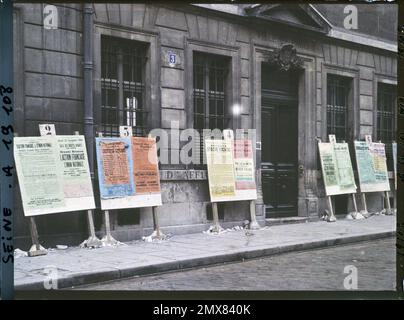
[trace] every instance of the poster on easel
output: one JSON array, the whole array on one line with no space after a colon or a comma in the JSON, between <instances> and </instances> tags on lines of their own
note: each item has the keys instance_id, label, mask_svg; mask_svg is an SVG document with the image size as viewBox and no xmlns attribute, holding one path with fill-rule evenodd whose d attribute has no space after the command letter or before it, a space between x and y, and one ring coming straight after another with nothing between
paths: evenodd
<instances>
[{"instance_id":1,"label":"poster on easel","mask_svg":"<svg viewBox=\"0 0 404 320\"><path fill-rule=\"evenodd\" d=\"M369 141L355 141L354 143L360 187L361 193L370 192L378 192L389 191L390 187L388 179L387 164L386 162L385 147L383 143L376 143Z\"/></svg>"},{"instance_id":2,"label":"poster on easel","mask_svg":"<svg viewBox=\"0 0 404 320\"><path fill-rule=\"evenodd\" d=\"M327 143L319 142L318 145L323 178L324 185L327 196L332 195L339 194L339 189L337 173L337 166L334 152L333 147L331 143Z\"/></svg>"},{"instance_id":3,"label":"poster on easel","mask_svg":"<svg viewBox=\"0 0 404 320\"><path fill-rule=\"evenodd\" d=\"M329 143L319 142L318 145L323 178L326 194L328 196L344 194L356 193L356 187L351 160L347 143Z\"/></svg>"},{"instance_id":4,"label":"poster on easel","mask_svg":"<svg viewBox=\"0 0 404 320\"><path fill-rule=\"evenodd\" d=\"M101 206L101 210L106 210L158 206L162 205L156 143L155 138L143 138L139 137L125 138L106 138L98 137L96 141L97 159L100 190Z\"/></svg>"},{"instance_id":5,"label":"poster on easel","mask_svg":"<svg viewBox=\"0 0 404 320\"><path fill-rule=\"evenodd\" d=\"M101 200L123 198L134 194L135 191L133 175L133 171L132 148L130 138L96 138L96 148L98 171L99 185Z\"/></svg>"},{"instance_id":6,"label":"poster on easel","mask_svg":"<svg viewBox=\"0 0 404 320\"><path fill-rule=\"evenodd\" d=\"M215 140L207 139L205 142L206 155L208 174L209 189L211 202L233 201L236 194L235 180L234 173L233 153L232 140Z\"/></svg>"},{"instance_id":7,"label":"poster on easel","mask_svg":"<svg viewBox=\"0 0 404 320\"><path fill-rule=\"evenodd\" d=\"M132 142L133 163L134 169L134 176L136 193L137 195L146 194L160 194L160 179L158 167L158 163L156 141L154 138L133 137Z\"/></svg>"},{"instance_id":8,"label":"poster on easel","mask_svg":"<svg viewBox=\"0 0 404 320\"><path fill-rule=\"evenodd\" d=\"M350 155L349 148L347 143L336 143L333 144L337 166L338 178L340 190L341 194L352 193L356 193L357 189Z\"/></svg>"},{"instance_id":9,"label":"poster on easel","mask_svg":"<svg viewBox=\"0 0 404 320\"><path fill-rule=\"evenodd\" d=\"M252 141L247 139L235 139L233 145L234 166L235 188L235 195L234 199L237 201L240 200L257 200L257 195L255 179L255 170L252 146Z\"/></svg>"},{"instance_id":10,"label":"poster on easel","mask_svg":"<svg viewBox=\"0 0 404 320\"><path fill-rule=\"evenodd\" d=\"M381 190L379 191L390 191L390 186L388 177L387 160L384 143L376 143L374 142L370 144L369 149L372 156L376 181L376 184L380 186Z\"/></svg>"},{"instance_id":11,"label":"poster on easel","mask_svg":"<svg viewBox=\"0 0 404 320\"><path fill-rule=\"evenodd\" d=\"M14 137L14 155L24 211L24 216L32 216L64 212L94 209L95 205L84 136L74 135L60 136L22 137Z\"/></svg>"},{"instance_id":12,"label":"poster on easel","mask_svg":"<svg viewBox=\"0 0 404 320\"><path fill-rule=\"evenodd\" d=\"M90 174L89 164L87 158L86 145L84 136L76 135L64 135L60 136L55 136L57 143L59 159L59 164L63 179L63 188L65 199L74 198L89 198L94 199Z\"/></svg>"}]
</instances>

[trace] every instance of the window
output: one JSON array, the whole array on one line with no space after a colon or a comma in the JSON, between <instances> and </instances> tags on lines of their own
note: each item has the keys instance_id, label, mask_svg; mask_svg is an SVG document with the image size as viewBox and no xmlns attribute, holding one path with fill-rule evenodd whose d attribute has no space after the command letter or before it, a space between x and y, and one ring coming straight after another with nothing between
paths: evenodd
<instances>
[{"instance_id":1,"label":"window","mask_svg":"<svg viewBox=\"0 0 404 320\"><path fill-rule=\"evenodd\" d=\"M202 137L202 129L218 129L223 130L228 126L230 117L226 114L227 98L227 88L229 69L229 58L217 55L207 54L203 54L198 52L194 52L193 59L193 93L194 113L193 117L194 123L194 128L197 129ZM201 149L195 151L194 160L203 163L203 152L199 151L204 148L202 139L198 144Z\"/></svg>"},{"instance_id":2,"label":"window","mask_svg":"<svg viewBox=\"0 0 404 320\"><path fill-rule=\"evenodd\" d=\"M337 141L348 141L348 135L347 131L348 127L348 103L350 87L350 79L345 77L332 75L327 75L327 136L330 134L335 134Z\"/></svg>"},{"instance_id":3,"label":"window","mask_svg":"<svg viewBox=\"0 0 404 320\"><path fill-rule=\"evenodd\" d=\"M145 76L146 52L147 47L142 43L134 41L103 36L101 44L101 122L100 131L105 136L119 136L119 125L125 125L132 126L134 136L145 136L147 133L147 112L145 106Z\"/></svg>"},{"instance_id":4,"label":"window","mask_svg":"<svg viewBox=\"0 0 404 320\"><path fill-rule=\"evenodd\" d=\"M382 83L378 83L377 104L377 140L379 140L386 144L385 148L386 148L387 163L389 171L393 171L393 167L392 144L391 144L394 139L394 114L396 94L396 89L394 85L391 85Z\"/></svg>"}]
</instances>

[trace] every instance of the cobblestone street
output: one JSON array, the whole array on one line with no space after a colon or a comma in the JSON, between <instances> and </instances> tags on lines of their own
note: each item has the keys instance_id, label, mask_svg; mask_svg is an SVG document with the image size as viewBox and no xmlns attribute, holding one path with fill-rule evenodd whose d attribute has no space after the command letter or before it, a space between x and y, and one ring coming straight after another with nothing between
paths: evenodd
<instances>
[{"instance_id":1,"label":"cobblestone street","mask_svg":"<svg viewBox=\"0 0 404 320\"><path fill-rule=\"evenodd\" d=\"M329 248L283 254L269 257L241 262L183 271L173 272L151 276L130 278L122 280L80 287L75 289L96 290L344 290L344 278L349 274L344 274L344 267L349 266L357 267L358 279L358 290L395 290L395 237L368 242L364 242L352 245L336 246Z\"/></svg>"}]
</instances>

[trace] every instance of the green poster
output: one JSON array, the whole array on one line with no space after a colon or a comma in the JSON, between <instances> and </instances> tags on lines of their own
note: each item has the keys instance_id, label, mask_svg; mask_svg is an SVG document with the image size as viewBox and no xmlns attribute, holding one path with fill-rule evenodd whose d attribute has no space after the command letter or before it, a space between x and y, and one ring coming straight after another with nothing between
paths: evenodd
<instances>
[{"instance_id":1,"label":"green poster","mask_svg":"<svg viewBox=\"0 0 404 320\"><path fill-rule=\"evenodd\" d=\"M334 195L352 193L356 193L356 187L352 165L349 151L348 144L344 143L323 143L319 142L319 150L326 195Z\"/></svg>"},{"instance_id":2,"label":"green poster","mask_svg":"<svg viewBox=\"0 0 404 320\"><path fill-rule=\"evenodd\" d=\"M333 147L331 143L318 143L319 148L320 158L323 176L324 185L325 185L326 194L329 195L338 194L339 190L338 178L337 173L337 165L334 152Z\"/></svg>"},{"instance_id":3,"label":"green poster","mask_svg":"<svg viewBox=\"0 0 404 320\"><path fill-rule=\"evenodd\" d=\"M356 141L354 142L357 166L361 188L362 191L364 185L376 184L376 178L374 172L373 162L371 154L369 150L368 144L364 141Z\"/></svg>"},{"instance_id":4,"label":"green poster","mask_svg":"<svg viewBox=\"0 0 404 320\"><path fill-rule=\"evenodd\" d=\"M62 212L76 211L90 209L94 209L95 205L86 150L84 136L73 135L75 136L52 136L30 137L16 137L14 140L14 154L24 211L25 216L31 216Z\"/></svg>"},{"instance_id":5,"label":"green poster","mask_svg":"<svg viewBox=\"0 0 404 320\"><path fill-rule=\"evenodd\" d=\"M63 207L65 203L63 192L63 183L59 174L56 151L56 142L53 137L47 136L45 137L15 137L14 142L14 155L24 211L26 216L33 215L33 212L50 210Z\"/></svg>"},{"instance_id":6,"label":"green poster","mask_svg":"<svg viewBox=\"0 0 404 320\"><path fill-rule=\"evenodd\" d=\"M386 158L385 160L384 144L376 143L371 143L369 144L365 141L354 141L355 148L355 152L360 185L361 192L377 192L389 190L389 183L387 175Z\"/></svg>"},{"instance_id":7,"label":"green poster","mask_svg":"<svg viewBox=\"0 0 404 320\"><path fill-rule=\"evenodd\" d=\"M341 189L346 191L350 193L350 192L355 193L356 191L356 187L353 170L349 150L347 143L336 143L332 146L334 146L335 156L337 165L339 185Z\"/></svg>"}]
</instances>

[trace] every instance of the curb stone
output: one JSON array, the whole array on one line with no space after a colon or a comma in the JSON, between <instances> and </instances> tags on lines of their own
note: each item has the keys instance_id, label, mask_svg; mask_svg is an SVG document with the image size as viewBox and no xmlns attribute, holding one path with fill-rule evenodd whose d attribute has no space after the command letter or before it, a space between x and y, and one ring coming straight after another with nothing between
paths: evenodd
<instances>
[{"instance_id":1,"label":"curb stone","mask_svg":"<svg viewBox=\"0 0 404 320\"><path fill-rule=\"evenodd\" d=\"M331 246L348 244L386 238L395 236L396 231L386 231L377 233L328 239L288 245L273 247L254 248L250 250L244 250L237 252L223 252L223 254L219 254L194 258L154 264L149 266L118 268L110 268L113 270L103 270L94 272L76 273L65 276L58 279L58 289L68 288L121 279L137 276L142 276L171 271L184 270L191 268L213 266L211 265L233 262L240 262L246 259L253 259L291 252L326 248ZM16 290L45 290L43 281L33 281L33 282L14 286Z\"/></svg>"}]
</instances>

